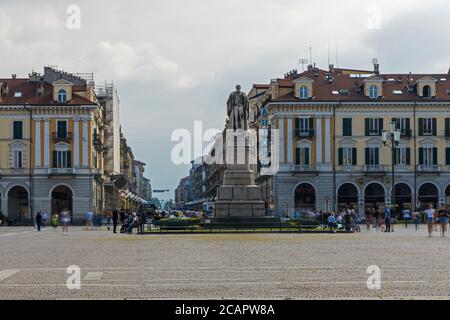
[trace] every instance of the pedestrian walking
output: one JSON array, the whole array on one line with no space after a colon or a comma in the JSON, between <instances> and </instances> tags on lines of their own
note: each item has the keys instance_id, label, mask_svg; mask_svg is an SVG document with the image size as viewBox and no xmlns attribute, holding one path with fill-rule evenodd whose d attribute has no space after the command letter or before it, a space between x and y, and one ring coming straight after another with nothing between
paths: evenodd
<instances>
[{"instance_id":1,"label":"pedestrian walking","mask_svg":"<svg viewBox=\"0 0 450 320\"><path fill-rule=\"evenodd\" d=\"M427 237L432 237L434 220L435 214L435 209L434 211L433 206L430 202L428 206L428 207L425 211L425 215L428 231L429 236Z\"/></svg>"},{"instance_id":2,"label":"pedestrian walking","mask_svg":"<svg viewBox=\"0 0 450 320\"><path fill-rule=\"evenodd\" d=\"M41 231L42 223L42 216L40 212L41 211L38 211L35 218L37 231Z\"/></svg>"},{"instance_id":3,"label":"pedestrian walking","mask_svg":"<svg viewBox=\"0 0 450 320\"><path fill-rule=\"evenodd\" d=\"M378 227L379 211L377 207L376 209L374 209L373 225L376 231L378 231Z\"/></svg>"},{"instance_id":4,"label":"pedestrian walking","mask_svg":"<svg viewBox=\"0 0 450 320\"><path fill-rule=\"evenodd\" d=\"M48 217L48 213L44 212L42 215L42 229L44 229L46 225Z\"/></svg>"},{"instance_id":5,"label":"pedestrian walking","mask_svg":"<svg viewBox=\"0 0 450 320\"><path fill-rule=\"evenodd\" d=\"M415 229L416 231L419 230L420 216L419 212L413 212L413 214L412 214L415 226Z\"/></svg>"},{"instance_id":6,"label":"pedestrian walking","mask_svg":"<svg viewBox=\"0 0 450 320\"><path fill-rule=\"evenodd\" d=\"M113 233L117 233L117 231L116 230L119 217L119 213L118 210L114 210L112 215L113 227Z\"/></svg>"},{"instance_id":7,"label":"pedestrian walking","mask_svg":"<svg viewBox=\"0 0 450 320\"><path fill-rule=\"evenodd\" d=\"M57 231L58 222L59 216L58 218L58 214L54 213L51 218L51 224L52 226L54 231Z\"/></svg>"},{"instance_id":8,"label":"pedestrian walking","mask_svg":"<svg viewBox=\"0 0 450 320\"><path fill-rule=\"evenodd\" d=\"M111 230L110 226L111 226L112 219L112 215L111 211L107 211L106 213L107 223L107 231L110 231Z\"/></svg>"},{"instance_id":9,"label":"pedestrian walking","mask_svg":"<svg viewBox=\"0 0 450 320\"><path fill-rule=\"evenodd\" d=\"M449 220L449 217L447 211L442 209L443 210L439 210L439 221L441 228L441 236L444 237L445 237L445 233L447 229L447 225Z\"/></svg>"},{"instance_id":10,"label":"pedestrian walking","mask_svg":"<svg viewBox=\"0 0 450 320\"><path fill-rule=\"evenodd\" d=\"M61 218L61 222L63 229L63 234L68 234L68 228L70 221L70 212L66 209L65 209L61 212L60 216Z\"/></svg>"},{"instance_id":11,"label":"pedestrian walking","mask_svg":"<svg viewBox=\"0 0 450 320\"><path fill-rule=\"evenodd\" d=\"M386 227L385 232L390 232L391 230L391 208L387 207L386 209L385 207L385 223Z\"/></svg>"},{"instance_id":12,"label":"pedestrian walking","mask_svg":"<svg viewBox=\"0 0 450 320\"><path fill-rule=\"evenodd\" d=\"M85 213L85 229L88 230L93 230L93 223L94 213L90 211L89 211Z\"/></svg>"},{"instance_id":13,"label":"pedestrian walking","mask_svg":"<svg viewBox=\"0 0 450 320\"><path fill-rule=\"evenodd\" d=\"M371 212L370 208L367 208L365 214L365 220L366 222L367 230L370 230L371 221L372 217L371 216Z\"/></svg>"}]
</instances>

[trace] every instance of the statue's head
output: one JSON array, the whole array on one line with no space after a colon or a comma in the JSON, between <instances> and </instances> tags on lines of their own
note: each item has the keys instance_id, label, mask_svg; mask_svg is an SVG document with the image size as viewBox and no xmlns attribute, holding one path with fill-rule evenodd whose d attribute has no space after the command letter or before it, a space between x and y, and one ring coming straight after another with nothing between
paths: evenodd
<instances>
[{"instance_id":1,"label":"statue's head","mask_svg":"<svg viewBox=\"0 0 450 320\"><path fill-rule=\"evenodd\" d=\"M236 85L236 89L239 93L241 91L241 87L238 83L238 85Z\"/></svg>"}]
</instances>

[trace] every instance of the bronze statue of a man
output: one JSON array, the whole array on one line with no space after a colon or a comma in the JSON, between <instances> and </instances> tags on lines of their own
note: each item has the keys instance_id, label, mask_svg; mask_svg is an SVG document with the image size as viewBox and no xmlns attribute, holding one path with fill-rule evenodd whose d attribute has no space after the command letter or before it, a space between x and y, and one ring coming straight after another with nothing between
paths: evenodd
<instances>
[{"instance_id":1,"label":"bronze statue of a man","mask_svg":"<svg viewBox=\"0 0 450 320\"><path fill-rule=\"evenodd\" d=\"M229 121L227 129L231 129L236 130L238 129L247 130L248 109L249 107L248 99L245 92L241 91L241 85L236 85L236 91L232 92L229 97L227 103L227 114L229 118Z\"/></svg>"}]
</instances>

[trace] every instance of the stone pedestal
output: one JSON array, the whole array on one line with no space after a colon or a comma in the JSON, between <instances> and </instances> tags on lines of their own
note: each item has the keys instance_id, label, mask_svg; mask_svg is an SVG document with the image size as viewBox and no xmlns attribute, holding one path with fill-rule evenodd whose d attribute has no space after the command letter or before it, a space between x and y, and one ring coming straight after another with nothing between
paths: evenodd
<instances>
[{"instance_id":1,"label":"stone pedestal","mask_svg":"<svg viewBox=\"0 0 450 320\"><path fill-rule=\"evenodd\" d=\"M228 158L227 165L227 170L224 172L223 185L218 188L217 200L215 204L215 218L256 217L265 217L265 212L264 203L261 198L261 187L255 184L254 172L249 168L253 165L249 161L249 142L245 139L245 144L240 146L229 145L230 140L228 138L225 151L227 156L231 153L233 155L231 161ZM245 163L239 163L238 158L245 159ZM245 151L245 157L241 154Z\"/></svg>"}]
</instances>

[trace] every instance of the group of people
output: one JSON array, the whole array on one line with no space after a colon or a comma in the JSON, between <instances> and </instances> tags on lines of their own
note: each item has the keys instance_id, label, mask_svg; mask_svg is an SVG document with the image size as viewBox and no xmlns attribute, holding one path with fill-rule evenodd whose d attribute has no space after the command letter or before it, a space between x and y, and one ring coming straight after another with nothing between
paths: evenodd
<instances>
[{"instance_id":1,"label":"group of people","mask_svg":"<svg viewBox=\"0 0 450 320\"><path fill-rule=\"evenodd\" d=\"M449 223L449 219L450 215L448 209L441 209L435 210L432 204L430 203L425 211L425 216L428 232L428 236L431 237L433 236L433 229L437 232L437 226L440 225L440 233L442 237L445 237L445 233L447 230L447 224Z\"/></svg>"},{"instance_id":2,"label":"group of people","mask_svg":"<svg viewBox=\"0 0 450 320\"><path fill-rule=\"evenodd\" d=\"M50 224L53 228L55 232L60 224L62 226L63 234L67 234L68 232L68 227L71 221L71 218L70 211L66 209L63 209L59 214L57 213L53 213L50 219ZM35 226L38 232L42 230L42 229L46 224L47 219L48 217L47 213L42 213L38 211L35 218Z\"/></svg>"},{"instance_id":3,"label":"group of people","mask_svg":"<svg viewBox=\"0 0 450 320\"><path fill-rule=\"evenodd\" d=\"M341 211L336 214L333 212L327 213L322 214L327 216L327 224L330 231L331 232L335 233L338 228L342 228L348 231L359 231L359 227L357 223L357 212L353 209L348 208Z\"/></svg>"},{"instance_id":4,"label":"group of people","mask_svg":"<svg viewBox=\"0 0 450 320\"><path fill-rule=\"evenodd\" d=\"M117 233L117 226L120 222L121 228L120 232L125 232L131 234L133 229L139 227L140 223L139 217L137 215L135 211L131 213L126 211L122 209L115 209L112 213L108 214L108 220L107 225L109 231L111 220L113 225L113 233Z\"/></svg>"},{"instance_id":5,"label":"group of people","mask_svg":"<svg viewBox=\"0 0 450 320\"><path fill-rule=\"evenodd\" d=\"M385 208L384 210L380 210L373 208L368 208L366 211L365 218L367 230L370 230L371 226L376 230L387 232L394 232L394 223L397 219L397 214L390 208ZM427 226L429 237L432 237L433 230L437 232L438 225L440 225L440 233L442 237L445 237L445 233L447 230L447 224L449 224L450 213L448 209L434 209L433 204L429 203L424 211L424 219ZM411 216L409 210L406 209L402 211L402 215L406 228L408 219L413 219L416 231L420 229L421 215L419 212L414 212Z\"/></svg>"},{"instance_id":6,"label":"group of people","mask_svg":"<svg viewBox=\"0 0 450 320\"><path fill-rule=\"evenodd\" d=\"M380 210L377 208L367 207L365 214L365 222L368 231L371 227L376 230L380 230L382 232L394 232L394 223L396 218L390 208L385 208L384 210Z\"/></svg>"}]
</instances>

